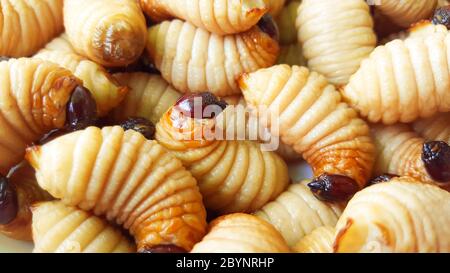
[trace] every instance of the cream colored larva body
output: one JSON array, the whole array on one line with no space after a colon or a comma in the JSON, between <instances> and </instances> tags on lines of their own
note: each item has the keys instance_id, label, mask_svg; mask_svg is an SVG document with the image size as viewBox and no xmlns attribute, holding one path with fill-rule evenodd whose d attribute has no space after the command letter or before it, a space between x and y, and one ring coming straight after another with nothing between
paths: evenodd
<instances>
[{"instance_id":1,"label":"cream colored larva body","mask_svg":"<svg viewBox=\"0 0 450 273\"><path fill-rule=\"evenodd\" d=\"M292 247L293 251L297 253L333 253L333 244L335 232L335 228L328 226L323 226L315 229L308 235L302 238L296 245Z\"/></svg>"},{"instance_id":2,"label":"cream colored larva body","mask_svg":"<svg viewBox=\"0 0 450 273\"><path fill-rule=\"evenodd\" d=\"M348 0L344 1L326 0L319 1L315 0L303 0L299 8L296 24L298 29L298 40L302 44L304 55L308 61L309 68L322 74L333 84L338 85L343 85L347 83L351 75L358 70L361 61L367 57L375 47L377 39L373 29L373 21L370 13L368 4L363 0Z\"/></svg>"},{"instance_id":3,"label":"cream colored larva body","mask_svg":"<svg viewBox=\"0 0 450 273\"><path fill-rule=\"evenodd\" d=\"M450 113L441 113L426 119L421 119L415 122L413 125L414 130L420 135L427 140L444 141L450 144Z\"/></svg>"},{"instance_id":4,"label":"cream colored larva body","mask_svg":"<svg viewBox=\"0 0 450 273\"><path fill-rule=\"evenodd\" d=\"M441 252L445 253L450 251L450 231L447 227L450 223L450 193L432 185L425 184L407 177L393 179L388 182L382 183L368 187L358 193L351 199L336 226L337 234L334 244L334 251L339 252L425 252Z\"/></svg>"},{"instance_id":5,"label":"cream colored larva body","mask_svg":"<svg viewBox=\"0 0 450 273\"><path fill-rule=\"evenodd\" d=\"M73 47L69 40L69 38L66 33L64 33L59 36L48 42L42 50L59 51L60 51L68 53L72 53L76 54L76 50Z\"/></svg>"},{"instance_id":6,"label":"cream colored larva body","mask_svg":"<svg viewBox=\"0 0 450 273\"><path fill-rule=\"evenodd\" d=\"M120 230L112 226L104 220L87 212L74 207L66 206L62 201L55 201L51 202L42 202L33 206L33 225L32 223L34 246L33 253L131 253L136 251L136 246L123 235Z\"/></svg>"},{"instance_id":7,"label":"cream colored larva body","mask_svg":"<svg viewBox=\"0 0 450 273\"><path fill-rule=\"evenodd\" d=\"M161 73L162 77L178 90L184 93L210 92L218 96L226 96L240 93L236 80L242 73L256 70L262 67L266 67L275 63L279 49L278 43L256 26L244 33L222 36L210 33L189 23L178 20L164 22L150 28L148 32L147 52Z\"/></svg>"},{"instance_id":8,"label":"cream colored larva body","mask_svg":"<svg viewBox=\"0 0 450 273\"><path fill-rule=\"evenodd\" d=\"M64 0L36 0L32 1L24 0L2 0L0 3L0 15L1 19L0 30L0 56L19 57L26 57L32 55L41 48L48 42L63 31L63 4Z\"/></svg>"},{"instance_id":9,"label":"cream colored larva body","mask_svg":"<svg viewBox=\"0 0 450 273\"><path fill-rule=\"evenodd\" d=\"M383 0L374 6L381 12L381 13L388 17L391 21L400 26L404 27L408 27L412 24L421 20L429 18L432 14L436 7L438 0L405 0L401 1L395 0Z\"/></svg>"}]
</instances>

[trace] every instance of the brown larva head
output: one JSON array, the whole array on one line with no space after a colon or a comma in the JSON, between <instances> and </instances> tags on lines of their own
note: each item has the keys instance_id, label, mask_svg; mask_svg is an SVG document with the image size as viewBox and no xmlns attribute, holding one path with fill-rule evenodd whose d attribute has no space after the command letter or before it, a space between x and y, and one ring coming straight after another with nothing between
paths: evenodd
<instances>
[{"instance_id":1,"label":"brown larva head","mask_svg":"<svg viewBox=\"0 0 450 273\"><path fill-rule=\"evenodd\" d=\"M322 200L332 202L337 202L346 201L356 193L359 189L359 185L352 178L342 175L324 173L312 180L308 185L310 189L316 197Z\"/></svg>"},{"instance_id":2,"label":"brown larva head","mask_svg":"<svg viewBox=\"0 0 450 273\"><path fill-rule=\"evenodd\" d=\"M138 250L138 253L186 253L188 252L184 249L178 246L171 244L167 244L169 245L158 245L150 247L151 246L145 247L144 247Z\"/></svg>"},{"instance_id":3,"label":"brown larva head","mask_svg":"<svg viewBox=\"0 0 450 273\"><path fill-rule=\"evenodd\" d=\"M156 130L154 124L150 121L144 118L140 117L130 117L123 122L119 125L125 130L133 130L142 134L145 138L149 140L153 140Z\"/></svg>"},{"instance_id":4,"label":"brown larva head","mask_svg":"<svg viewBox=\"0 0 450 273\"><path fill-rule=\"evenodd\" d=\"M446 5L448 6L444 6L437 9L436 10L431 20L433 24L440 24L445 25L449 30L450 28L450 5Z\"/></svg>"},{"instance_id":5,"label":"brown larva head","mask_svg":"<svg viewBox=\"0 0 450 273\"><path fill-rule=\"evenodd\" d=\"M275 21L271 15L267 13L259 20L258 24L257 24L260 29L267 34L273 39L277 41L279 41L280 35L278 27Z\"/></svg>"},{"instance_id":6,"label":"brown larva head","mask_svg":"<svg viewBox=\"0 0 450 273\"><path fill-rule=\"evenodd\" d=\"M0 224L3 225L7 224L14 220L17 214L18 210L18 203L16 191L6 177L0 175Z\"/></svg>"},{"instance_id":7,"label":"brown larva head","mask_svg":"<svg viewBox=\"0 0 450 273\"><path fill-rule=\"evenodd\" d=\"M72 93L69 101L66 108L66 127L70 130L80 130L90 126L94 125L97 119L97 106L95 101L90 91L84 87L79 84Z\"/></svg>"},{"instance_id":8,"label":"brown larva head","mask_svg":"<svg viewBox=\"0 0 450 273\"><path fill-rule=\"evenodd\" d=\"M219 99L213 94L209 92L202 92L204 93L192 94L187 94L181 97L175 104L174 109L180 112L189 117L199 119L211 119L218 115L227 107L227 103L224 101Z\"/></svg>"},{"instance_id":9,"label":"brown larva head","mask_svg":"<svg viewBox=\"0 0 450 273\"><path fill-rule=\"evenodd\" d=\"M432 141L424 143L421 157L426 169L428 173L435 181L442 182L450 182L450 149L449 145L445 142L441 141Z\"/></svg>"}]
</instances>

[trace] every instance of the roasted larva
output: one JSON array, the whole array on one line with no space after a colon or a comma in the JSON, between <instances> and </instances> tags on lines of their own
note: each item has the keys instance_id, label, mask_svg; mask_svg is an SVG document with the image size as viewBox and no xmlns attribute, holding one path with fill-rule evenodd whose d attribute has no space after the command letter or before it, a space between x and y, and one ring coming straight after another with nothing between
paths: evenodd
<instances>
[{"instance_id":1,"label":"roasted larva","mask_svg":"<svg viewBox=\"0 0 450 273\"><path fill-rule=\"evenodd\" d=\"M47 50L42 50L33 57L37 58L55 63L69 70L77 77L83 81L83 85L92 93L97 105L97 112L99 116L105 116L109 111L117 106L124 98L128 91L127 86L121 86L104 68L89 60L76 54L57 50L53 51Z\"/></svg>"},{"instance_id":2,"label":"roasted larva","mask_svg":"<svg viewBox=\"0 0 450 273\"><path fill-rule=\"evenodd\" d=\"M2 0L0 4L0 14L1 20L0 37L0 56L19 57L26 57L31 55L44 46L48 42L63 31L63 0L36 0L32 1L26 0Z\"/></svg>"},{"instance_id":3,"label":"roasted larva","mask_svg":"<svg viewBox=\"0 0 450 273\"><path fill-rule=\"evenodd\" d=\"M211 222L209 227L209 231L205 237L198 243L194 247L191 252L194 253L283 253L290 252L289 248L283 238L275 228L268 223L252 215L240 213L236 213L220 217Z\"/></svg>"},{"instance_id":4,"label":"roasted larva","mask_svg":"<svg viewBox=\"0 0 450 273\"><path fill-rule=\"evenodd\" d=\"M130 64L137 60L145 48L146 28L145 18L136 0L64 0L64 25L68 36L71 43L78 53L104 66L112 67L123 66Z\"/></svg>"},{"instance_id":5,"label":"roasted larva","mask_svg":"<svg viewBox=\"0 0 450 273\"><path fill-rule=\"evenodd\" d=\"M115 121L120 121L130 117L142 117L147 119L156 124L163 115L182 95L172 87L159 75L137 72L135 73L126 73L114 74L114 77L123 85L130 87L130 91L120 105L114 109L112 115Z\"/></svg>"},{"instance_id":6,"label":"roasted larva","mask_svg":"<svg viewBox=\"0 0 450 273\"><path fill-rule=\"evenodd\" d=\"M396 24L403 27L408 27L412 24L423 19L429 19L436 7L438 0L408 0L404 1L392 0L383 0L379 3L375 5L376 10L377 9L391 20Z\"/></svg>"},{"instance_id":7,"label":"roasted larva","mask_svg":"<svg viewBox=\"0 0 450 273\"><path fill-rule=\"evenodd\" d=\"M136 251L136 246L125 237L117 228L113 227L104 220L87 212L74 207L66 206L62 201L55 201L51 202L41 202L33 206L32 210L33 214L33 221L32 225L34 245L33 253L131 253Z\"/></svg>"},{"instance_id":8,"label":"roasted larva","mask_svg":"<svg viewBox=\"0 0 450 273\"><path fill-rule=\"evenodd\" d=\"M280 13L276 18L276 22L280 33L280 45L288 45L292 44L297 43L297 32L296 25L297 11L301 1L292 1L283 8Z\"/></svg>"},{"instance_id":9,"label":"roasted larva","mask_svg":"<svg viewBox=\"0 0 450 273\"><path fill-rule=\"evenodd\" d=\"M266 67L275 63L279 50L278 42L274 39L277 35L276 26L272 19L262 20L260 24L243 33L233 35L221 36L210 33L189 23L179 20L167 21L151 27L148 32L147 52L161 73L163 78L178 90L184 93L191 92L204 92L208 91L218 96L226 96L240 93L235 79L242 73L254 71L262 67Z\"/></svg>"},{"instance_id":10,"label":"roasted larva","mask_svg":"<svg viewBox=\"0 0 450 273\"><path fill-rule=\"evenodd\" d=\"M28 164L24 162L14 168L9 177L7 178L0 175L0 233L17 240L32 241L31 226L31 216L30 206L35 202L51 200L51 196L39 187L36 180L34 169Z\"/></svg>"},{"instance_id":11,"label":"roasted larva","mask_svg":"<svg viewBox=\"0 0 450 273\"><path fill-rule=\"evenodd\" d=\"M446 142L450 145L450 112L446 113L440 113L432 117L425 119L421 119L415 122L413 125L414 130L420 135L427 140L442 141Z\"/></svg>"},{"instance_id":12,"label":"roasted larva","mask_svg":"<svg viewBox=\"0 0 450 273\"><path fill-rule=\"evenodd\" d=\"M263 152L256 141L220 140L221 135L216 136L215 125L216 119L203 113L208 106L218 108L218 115L226 106L225 102L219 100L210 93L203 93L195 95L186 95L179 100L176 105L167 111L156 126L156 138L158 142L180 159L187 168L198 181L200 190L204 199L205 207L209 210L221 214L235 212L251 212L260 208L268 202L276 198L286 187L289 181L287 165L275 152ZM195 111L195 98L202 99L202 103L199 116Z\"/></svg>"},{"instance_id":13,"label":"roasted larva","mask_svg":"<svg viewBox=\"0 0 450 273\"><path fill-rule=\"evenodd\" d=\"M101 128L91 127L62 136L42 146L28 148L26 158L36 170L39 185L55 197L60 199L67 205L75 206L98 215L106 215L107 219L120 224L134 236L139 250L145 252L174 248L189 251L195 243L201 239L204 234L206 226L206 214L196 181L175 157L154 141L146 140L143 135L132 130L125 131L119 126Z\"/></svg>"},{"instance_id":14,"label":"roasted larva","mask_svg":"<svg viewBox=\"0 0 450 273\"><path fill-rule=\"evenodd\" d=\"M369 11L369 7L365 0L348 0L344 1L326 0L303 0L299 8L296 24L298 29L298 40L302 44L304 55L308 61L308 68L322 74L333 84L338 85L342 85L347 83L351 75L358 70L362 60L369 56L376 44L377 39L373 29L373 21Z\"/></svg>"},{"instance_id":15,"label":"roasted larva","mask_svg":"<svg viewBox=\"0 0 450 273\"><path fill-rule=\"evenodd\" d=\"M292 247L293 251L297 253L333 253L333 247L332 247L334 239L335 233L335 228L328 226L323 226L315 229L309 234L302 238L296 245Z\"/></svg>"},{"instance_id":16,"label":"roasted larva","mask_svg":"<svg viewBox=\"0 0 450 273\"><path fill-rule=\"evenodd\" d=\"M395 178L388 182L368 187L357 193L349 202L337 224L337 235L334 242L334 251L341 252L450 252L450 231L448 227L450 220L450 193L435 186L423 183L407 177Z\"/></svg>"},{"instance_id":17,"label":"roasted larva","mask_svg":"<svg viewBox=\"0 0 450 273\"><path fill-rule=\"evenodd\" d=\"M388 43L384 46L377 47L371 55L361 63L361 67L351 78L348 84L342 91L344 98L367 119L372 122L381 122L385 124L393 124L397 122L405 123L414 121L419 118L429 117L438 112L450 112L450 73L447 63L450 35L439 32L425 36L412 37L403 41L397 40Z\"/></svg>"},{"instance_id":18,"label":"roasted larva","mask_svg":"<svg viewBox=\"0 0 450 273\"><path fill-rule=\"evenodd\" d=\"M309 234L318 227L325 226L335 226L342 211L342 205L323 202L319 200L312 194L307 185L308 181L301 181L303 182L293 184L284 192L273 201L267 204L260 210L255 213L255 215L271 223L282 235L290 247L295 245L305 236Z\"/></svg>"},{"instance_id":19,"label":"roasted larva","mask_svg":"<svg viewBox=\"0 0 450 273\"><path fill-rule=\"evenodd\" d=\"M322 76L303 67L283 65L279 65L265 69L261 69L253 73L245 74L239 79L239 83L248 104L255 106L265 106L269 112L279 112L280 135L283 142L293 147L295 151L303 155L304 159L312 166L314 173L317 177L310 186L319 196L328 200L344 200L360 188L364 187L371 173L375 154L375 149L370 134L368 125L358 117L357 113L341 100L339 92ZM333 184L338 187L346 185L347 190L340 192L339 196L332 193Z\"/></svg>"}]
</instances>

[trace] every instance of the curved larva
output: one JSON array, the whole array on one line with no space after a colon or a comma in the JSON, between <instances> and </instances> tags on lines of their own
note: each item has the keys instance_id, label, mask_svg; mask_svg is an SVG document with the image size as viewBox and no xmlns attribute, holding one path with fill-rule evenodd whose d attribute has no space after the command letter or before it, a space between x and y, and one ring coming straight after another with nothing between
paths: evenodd
<instances>
[{"instance_id":1,"label":"curved larva","mask_svg":"<svg viewBox=\"0 0 450 273\"><path fill-rule=\"evenodd\" d=\"M18 211L16 217L9 223L4 225L0 225L0 233L17 240L32 241L31 222L32 215L29 207L36 202L46 201L52 199L50 195L39 187L36 180L34 170L28 163L24 162L14 168L14 169L10 174L8 178L9 182L13 188L17 197Z\"/></svg>"},{"instance_id":2,"label":"curved larva","mask_svg":"<svg viewBox=\"0 0 450 273\"><path fill-rule=\"evenodd\" d=\"M297 253L332 253L333 249L332 245L334 240L335 232L335 228L328 226L323 226L315 229L309 234L302 238L296 245L292 247L293 251Z\"/></svg>"},{"instance_id":3,"label":"curved larva","mask_svg":"<svg viewBox=\"0 0 450 273\"><path fill-rule=\"evenodd\" d=\"M120 121L130 117L142 117L147 119L156 124L166 111L175 104L177 100L181 97L181 93L176 90L172 87L159 75L138 72L134 73L124 73L114 74L114 77L123 85L130 87L130 90L125 98L120 105L113 110L112 115L115 121Z\"/></svg>"},{"instance_id":4,"label":"curved larva","mask_svg":"<svg viewBox=\"0 0 450 273\"><path fill-rule=\"evenodd\" d=\"M396 24L403 27L408 27L412 24L421 20L429 18L433 13L435 9L437 4L437 0L416 0L410 1L387 0L383 0L378 4L374 6L381 12Z\"/></svg>"},{"instance_id":5,"label":"curved larva","mask_svg":"<svg viewBox=\"0 0 450 273\"><path fill-rule=\"evenodd\" d=\"M266 69L261 69L253 73L245 74L240 78L239 83L248 104L255 106L262 106L267 107L268 111L274 113L279 113L279 130L282 141L291 146L312 166L316 176L326 173L345 175L355 180L361 188L365 185L371 173L373 161L375 156L375 149L371 139L368 125L358 117L357 113L341 100L339 92L322 76L303 67L283 65L279 65Z\"/></svg>"},{"instance_id":6,"label":"curved larva","mask_svg":"<svg viewBox=\"0 0 450 273\"><path fill-rule=\"evenodd\" d=\"M351 199L339 220L336 227L337 233L334 243L334 251L340 252L450 252L450 231L447 227L450 223L450 193L432 185L421 183L411 178L403 177L395 178L388 182L368 187L359 192Z\"/></svg>"},{"instance_id":7,"label":"curved larva","mask_svg":"<svg viewBox=\"0 0 450 273\"><path fill-rule=\"evenodd\" d=\"M117 106L121 102L128 92L128 88L126 86L122 86L102 67L95 63L79 55L72 53L61 51L42 50L37 54L32 57L55 63L69 70L77 77L83 81L83 85L92 93L97 105L97 111L99 116L105 116L109 111Z\"/></svg>"},{"instance_id":8,"label":"curved larva","mask_svg":"<svg viewBox=\"0 0 450 273\"><path fill-rule=\"evenodd\" d=\"M438 7L441 7L449 5L450 3L448 0L438 0Z\"/></svg>"},{"instance_id":9,"label":"curved larva","mask_svg":"<svg viewBox=\"0 0 450 273\"><path fill-rule=\"evenodd\" d=\"M450 34L435 33L424 37L415 37L409 38L404 41L396 40L376 48L370 56L362 62L361 67L351 78L348 84L342 91L344 98L367 119L372 122L382 122L386 124L392 124L396 122L411 122L419 118L429 117L438 112L450 112L450 74L447 62L450 55L446 54L450 46Z\"/></svg>"},{"instance_id":10,"label":"curved larva","mask_svg":"<svg viewBox=\"0 0 450 273\"><path fill-rule=\"evenodd\" d=\"M22 161L27 145L40 139L44 134L53 129L63 127L66 119L66 105L72 92L76 87L81 85L81 81L76 78L71 72L52 63L34 59L21 58L0 62L0 173L6 175L10 168Z\"/></svg>"},{"instance_id":11,"label":"curved larva","mask_svg":"<svg viewBox=\"0 0 450 273\"><path fill-rule=\"evenodd\" d=\"M31 55L41 48L48 42L63 31L63 0L36 0L32 1L24 0L2 0L0 4L0 15L1 19L0 30L0 56L25 57Z\"/></svg>"},{"instance_id":12,"label":"curved larva","mask_svg":"<svg viewBox=\"0 0 450 273\"><path fill-rule=\"evenodd\" d=\"M138 59L144 50L146 34L147 32L145 18L136 0L64 0L64 24L67 35L71 43L78 53L104 66L112 67L125 66L132 63Z\"/></svg>"},{"instance_id":13,"label":"curved larva","mask_svg":"<svg viewBox=\"0 0 450 273\"><path fill-rule=\"evenodd\" d=\"M293 65L302 66L306 66L307 62L304 57L303 54L301 46L297 43L292 44L280 46L280 53L276 62L276 64L287 64L293 66Z\"/></svg>"},{"instance_id":14,"label":"curved larva","mask_svg":"<svg viewBox=\"0 0 450 273\"><path fill-rule=\"evenodd\" d=\"M47 43L43 49L53 51L60 51L68 53L72 53L76 54L76 50L73 47L69 40L69 38L66 33L64 33Z\"/></svg>"},{"instance_id":15,"label":"curved larva","mask_svg":"<svg viewBox=\"0 0 450 273\"><path fill-rule=\"evenodd\" d=\"M240 213L236 213L220 217L211 222L209 227L209 231L203 239L195 245L191 252L194 253L285 253L290 252L289 248L283 238L275 228L268 223L252 215Z\"/></svg>"},{"instance_id":16,"label":"curved larva","mask_svg":"<svg viewBox=\"0 0 450 273\"><path fill-rule=\"evenodd\" d=\"M120 230L112 226L104 220L89 213L74 207L66 206L62 201L55 201L51 202L42 202L33 206L33 223L32 223L34 246L33 253L134 253L137 247L123 235Z\"/></svg>"},{"instance_id":17,"label":"curved larva","mask_svg":"<svg viewBox=\"0 0 450 273\"><path fill-rule=\"evenodd\" d=\"M302 44L304 55L308 61L308 68L322 74L333 84L338 85L342 85L347 83L351 75L358 70L362 60L366 58L372 52L376 45L377 39L373 29L373 21L366 1L362 0L349 0L343 1L327 0L323 1L311 0L303 0L298 10L296 25L298 29L298 41Z\"/></svg>"},{"instance_id":18,"label":"curved larva","mask_svg":"<svg viewBox=\"0 0 450 273\"><path fill-rule=\"evenodd\" d=\"M429 118L425 119L421 119L415 122L413 125L414 130L424 138L428 140L444 141L450 144L450 113L441 113Z\"/></svg>"},{"instance_id":19,"label":"curved larva","mask_svg":"<svg viewBox=\"0 0 450 273\"><path fill-rule=\"evenodd\" d=\"M141 5L145 13L158 23L171 17L176 17L185 20L198 27L219 35L233 34L243 32L256 25L260 18L265 14L269 7L265 1L275 1L273 0L140 0Z\"/></svg>"},{"instance_id":20,"label":"curved larva","mask_svg":"<svg viewBox=\"0 0 450 273\"><path fill-rule=\"evenodd\" d=\"M342 212L342 207L338 204L334 204L321 201L315 197L306 184L310 181L304 181L299 183L293 184L284 192L273 201L267 204L254 214L257 216L269 222L282 234L289 246L294 246L305 236L309 234L315 229L322 226L334 226Z\"/></svg>"},{"instance_id":21,"label":"curved larva","mask_svg":"<svg viewBox=\"0 0 450 273\"><path fill-rule=\"evenodd\" d=\"M92 211L97 215L103 215L128 229L135 238L139 250L144 250L159 245L172 244L190 250L194 244L202 238L206 225L206 214L196 181L175 157L154 141L146 140L143 135L131 130L124 131L120 126L100 128L92 127L60 137L42 146L28 148L26 158L36 170L38 184L56 198L61 199L66 205L77 206L86 211Z\"/></svg>"},{"instance_id":22,"label":"curved larva","mask_svg":"<svg viewBox=\"0 0 450 273\"><path fill-rule=\"evenodd\" d=\"M204 92L208 91L218 96L225 96L241 93L236 83L236 78L243 73L252 71L272 65L276 60L279 49L278 43L256 26L248 31L240 34L221 36L210 33L189 23L178 20L164 22L150 28L148 32L147 52L161 73L162 77L178 90L184 93L195 92Z\"/></svg>"},{"instance_id":23,"label":"curved larva","mask_svg":"<svg viewBox=\"0 0 450 273\"><path fill-rule=\"evenodd\" d=\"M284 6L280 13L276 19L276 23L277 23L280 34L280 45L288 45L292 44L297 43L297 31L296 26L297 10L300 5L300 1L293 1Z\"/></svg>"}]
</instances>

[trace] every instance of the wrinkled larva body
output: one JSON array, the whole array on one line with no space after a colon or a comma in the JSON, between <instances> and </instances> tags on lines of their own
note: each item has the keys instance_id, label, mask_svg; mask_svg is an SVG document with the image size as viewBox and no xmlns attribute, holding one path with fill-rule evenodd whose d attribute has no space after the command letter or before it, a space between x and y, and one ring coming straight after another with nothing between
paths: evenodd
<instances>
[{"instance_id":1,"label":"wrinkled larva body","mask_svg":"<svg viewBox=\"0 0 450 273\"><path fill-rule=\"evenodd\" d=\"M120 126L100 128L92 127L62 136L42 146L33 147L28 149L26 158L36 170L38 184L53 196L62 200L65 204L78 207L87 211L92 211L97 215L105 215L108 220L114 221L130 231L135 238L139 250L143 251L159 245L170 244L189 250L204 234L206 226L206 214L196 182L189 172L184 169L181 162L154 141L146 140L143 135L132 130L124 131Z\"/></svg>"},{"instance_id":2,"label":"wrinkled larva body","mask_svg":"<svg viewBox=\"0 0 450 273\"><path fill-rule=\"evenodd\" d=\"M76 54L76 50L73 47L69 40L69 38L66 33L64 33L59 36L48 42L42 50L59 51L60 51L68 53L72 53Z\"/></svg>"},{"instance_id":3,"label":"wrinkled larva body","mask_svg":"<svg viewBox=\"0 0 450 273\"><path fill-rule=\"evenodd\" d=\"M39 140L44 134L53 129L63 127L66 120L66 106L71 94L76 87L81 85L81 81L74 76L71 72L52 63L35 59L21 58L0 62L0 173L6 175L11 167L21 162L25 153L25 148L33 142Z\"/></svg>"},{"instance_id":4,"label":"wrinkled larva body","mask_svg":"<svg viewBox=\"0 0 450 273\"><path fill-rule=\"evenodd\" d=\"M280 46L280 53L276 62L276 64L287 64L292 66L294 65L301 66L305 66L307 65L307 61L306 61L302 51L301 46L297 43L293 43L295 44L288 45L284 45Z\"/></svg>"},{"instance_id":5,"label":"wrinkled larva body","mask_svg":"<svg viewBox=\"0 0 450 273\"><path fill-rule=\"evenodd\" d=\"M441 113L429 118L425 119L421 119L415 122L413 125L414 130L420 135L427 140L445 141L450 144L450 113Z\"/></svg>"},{"instance_id":6,"label":"wrinkled larva body","mask_svg":"<svg viewBox=\"0 0 450 273\"><path fill-rule=\"evenodd\" d=\"M450 231L447 227L450 223L450 193L432 185L425 184L408 177L402 177L368 187L357 193L350 201L345 209L336 226L337 234L334 244L334 251L339 252L437 252L450 252Z\"/></svg>"},{"instance_id":7,"label":"wrinkled larva body","mask_svg":"<svg viewBox=\"0 0 450 273\"><path fill-rule=\"evenodd\" d=\"M105 116L109 111L117 106L123 99L129 90L126 86L121 86L104 68L89 60L76 54L62 51L41 50L40 52L33 57L58 64L58 65L69 70L77 77L83 81L83 85L91 92L97 105L97 111L99 116Z\"/></svg>"},{"instance_id":8,"label":"wrinkled larva body","mask_svg":"<svg viewBox=\"0 0 450 273\"><path fill-rule=\"evenodd\" d=\"M438 0L410 0L406 1L390 0L383 0L378 4L374 7L379 10L383 14L396 24L403 27L409 27L410 25L423 19L429 19L436 7Z\"/></svg>"},{"instance_id":9,"label":"wrinkled larva body","mask_svg":"<svg viewBox=\"0 0 450 273\"><path fill-rule=\"evenodd\" d=\"M130 117L142 117L147 119L156 124L166 111L175 104L182 94L169 85L160 75L157 75L137 72L135 73L123 73L115 74L114 77L123 85L130 87L130 91L120 105L114 109L112 115L115 121L120 121Z\"/></svg>"},{"instance_id":10,"label":"wrinkled larva body","mask_svg":"<svg viewBox=\"0 0 450 273\"><path fill-rule=\"evenodd\" d=\"M288 45L292 44L297 43L297 31L296 26L297 10L300 5L300 1L292 1L283 8L280 13L276 19L276 22L278 26L280 34L280 45Z\"/></svg>"},{"instance_id":11,"label":"wrinkled larva body","mask_svg":"<svg viewBox=\"0 0 450 273\"><path fill-rule=\"evenodd\" d=\"M26 57L32 55L41 48L48 42L63 31L63 6L64 0L36 0L32 1L24 0L2 0L0 3L0 12L1 22L0 27L0 56L19 57Z\"/></svg>"},{"instance_id":12,"label":"wrinkled larva body","mask_svg":"<svg viewBox=\"0 0 450 273\"><path fill-rule=\"evenodd\" d=\"M351 75L358 70L361 62L364 59L370 54L376 45L377 39L373 29L373 21L366 1L362 0L348 0L344 1L326 0L319 1L315 0L303 0L298 10L298 15L296 23L298 30L298 40L302 44L304 55L308 61L308 68L322 74L333 84L338 85L343 85L347 83Z\"/></svg>"},{"instance_id":13,"label":"wrinkled larva body","mask_svg":"<svg viewBox=\"0 0 450 273\"><path fill-rule=\"evenodd\" d=\"M208 234L198 243L193 247L192 253L285 253L290 252L289 248L283 238L275 228L268 223L252 215L240 213L236 213L223 216L216 219L210 223Z\"/></svg>"},{"instance_id":14,"label":"wrinkled larva body","mask_svg":"<svg viewBox=\"0 0 450 273\"><path fill-rule=\"evenodd\" d=\"M267 204L261 209L255 213L256 216L269 222L282 234L289 246L294 246L305 236L309 234L315 229L322 226L334 226L337 222L340 215L341 215L343 206L336 204L329 203L318 200L309 189L307 185L308 181L304 181L292 185L284 192L273 201Z\"/></svg>"},{"instance_id":15,"label":"wrinkled larva body","mask_svg":"<svg viewBox=\"0 0 450 273\"><path fill-rule=\"evenodd\" d=\"M335 230L333 227L327 226L323 226L315 229L309 234L302 238L296 245L292 247L293 251L297 253L332 253L333 249L332 245L334 240Z\"/></svg>"},{"instance_id":16,"label":"wrinkled larva body","mask_svg":"<svg viewBox=\"0 0 450 273\"><path fill-rule=\"evenodd\" d=\"M256 70L262 67L266 67L275 63L279 50L278 42L256 26L246 32L233 35L221 36L210 33L189 23L178 20L164 22L150 28L148 32L147 52L161 73L162 77L178 90L184 93L210 92L218 96L226 96L240 93L236 80L242 73Z\"/></svg>"},{"instance_id":17,"label":"wrinkled larva body","mask_svg":"<svg viewBox=\"0 0 450 273\"><path fill-rule=\"evenodd\" d=\"M78 53L104 66L112 67L125 66L132 63L138 59L145 48L146 28L145 18L136 0L64 0L64 24L67 35L71 43Z\"/></svg>"},{"instance_id":18,"label":"wrinkled larva body","mask_svg":"<svg viewBox=\"0 0 450 273\"><path fill-rule=\"evenodd\" d=\"M136 251L136 246L123 235L120 230L112 226L104 220L87 212L74 207L66 206L62 201L55 201L51 202L42 202L34 205L32 209L33 213L33 238L35 245L33 251L35 253L132 253Z\"/></svg>"},{"instance_id":19,"label":"wrinkled larva body","mask_svg":"<svg viewBox=\"0 0 450 273\"><path fill-rule=\"evenodd\" d=\"M339 92L322 76L303 67L283 65L279 65L265 69L261 69L253 73L245 74L240 78L239 83L248 104L255 106L265 106L271 112L279 112L280 135L283 142L293 147L295 151L303 155L304 159L311 165L316 176L327 173L344 175L353 179L362 187L365 185L371 173L375 153L375 149L371 139L368 125L358 117L357 113L341 100Z\"/></svg>"}]
</instances>

